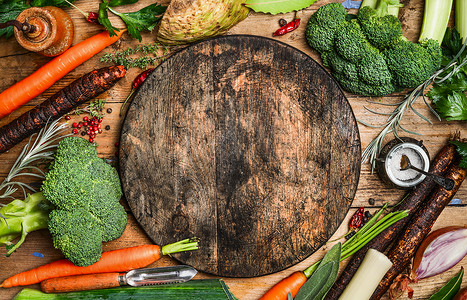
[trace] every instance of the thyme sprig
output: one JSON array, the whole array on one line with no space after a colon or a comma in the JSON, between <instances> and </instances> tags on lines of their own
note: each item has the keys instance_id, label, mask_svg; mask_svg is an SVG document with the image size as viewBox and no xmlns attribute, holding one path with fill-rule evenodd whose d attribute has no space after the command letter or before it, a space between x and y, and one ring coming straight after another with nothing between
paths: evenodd
<instances>
[{"instance_id":1,"label":"thyme sprig","mask_svg":"<svg viewBox=\"0 0 467 300\"><path fill-rule=\"evenodd\" d=\"M102 118L105 114L103 111L104 105L106 104L106 100L102 99L97 99L93 101L92 101L86 106L82 108L79 108L70 113L78 115L80 115L84 113L87 113L93 117Z\"/></svg>"},{"instance_id":2,"label":"thyme sprig","mask_svg":"<svg viewBox=\"0 0 467 300\"><path fill-rule=\"evenodd\" d=\"M52 151L57 145L58 140L67 135L60 135L69 127L66 123L59 125L60 118L40 130L35 139L31 136L27 144L25 145L20 154L11 168L7 176L0 184L0 199L14 199L13 195L19 188L23 191L24 199L26 199L27 191L36 192L36 189L30 185L15 179L18 177L23 176L37 177L35 178L44 179L45 175L43 171L35 165L37 161L49 160L53 160L54 151ZM0 214L0 218L6 219L6 217ZM5 206L5 204L0 203L0 206Z\"/></svg>"},{"instance_id":3,"label":"thyme sprig","mask_svg":"<svg viewBox=\"0 0 467 300\"><path fill-rule=\"evenodd\" d=\"M108 63L110 62L116 64L123 65L126 69L137 67L141 69L145 69L151 65L156 65L160 63L170 55L176 48L167 46L163 44L157 43L150 43L148 44L144 44L134 47L129 47L129 48L112 53L106 52L100 59L101 62Z\"/></svg>"},{"instance_id":4,"label":"thyme sprig","mask_svg":"<svg viewBox=\"0 0 467 300\"><path fill-rule=\"evenodd\" d=\"M375 128L383 128L380 132L369 144L362 153L362 163L368 160L371 165L372 173L375 167L376 160L381 150L383 141L388 133L393 133L396 138L400 139L399 134L399 129L410 134L420 135L419 133L413 132L406 129L401 125L401 121L405 113L410 109L421 118L431 124L433 123L414 108L413 103L421 96L425 104L437 119L442 120L438 114L427 101L425 95L425 91L430 84L435 83L441 83L447 80L456 74L467 62L467 58L465 55L459 62L458 60L466 48L467 38L462 47L452 60L447 64L436 72L428 79L422 83L410 92L406 94L403 100L395 104L387 104L368 101L371 103L389 106L397 106L392 113L386 114L371 110L364 106L364 108L373 113L389 116L384 124L378 126L372 125L361 120L357 120L364 125Z\"/></svg>"}]
</instances>

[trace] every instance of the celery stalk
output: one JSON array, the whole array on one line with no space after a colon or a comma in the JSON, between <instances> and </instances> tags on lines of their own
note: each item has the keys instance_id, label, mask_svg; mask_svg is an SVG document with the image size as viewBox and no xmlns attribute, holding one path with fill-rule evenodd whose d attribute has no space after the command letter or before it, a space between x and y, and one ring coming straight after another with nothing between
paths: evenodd
<instances>
[{"instance_id":1,"label":"celery stalk","mask_svg":"<svg viewBox=\"0 0 467 300\"><path fill-rule=\"evenodd\" d=\"M432 39L437 40L440 45L446 32L447 25L451 14L453 0L425 0L425 5L424 14L421 32L419 39L420 42L426 39Z\"/></svg>"},{"instance_id":2,"label":"celery stalk","mask_svg":"<svg viewBox=\"0 0 467 300\"><path fill-rule=\"evenodd\" d=\"M455 24L456 28L459 33L462 39L463 43L466 36L467 32L467 2L464 0L456 0L455 7Z\"/></svg>"}]
</instances>

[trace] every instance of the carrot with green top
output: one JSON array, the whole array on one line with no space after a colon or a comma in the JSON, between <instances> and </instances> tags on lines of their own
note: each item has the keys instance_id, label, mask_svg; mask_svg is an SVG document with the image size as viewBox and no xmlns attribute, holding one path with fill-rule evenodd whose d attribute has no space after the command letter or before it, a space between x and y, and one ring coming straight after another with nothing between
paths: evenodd
<instances>
[{"instance_id":1,"label":"carrot with green top","mask_svg":"<svg viewBox=\"0 0 467 300\"><path fill-rule=\"evenodd\" d=\"M83 267L76 266L67 259L63 259L20 273L6 279L0 286L6 288L35 284L47 279L66 276L77 275L101 273L120 272L125 272L133 269L142 268L160 259L161 256L186 251L198 250L198 239L186 239L181 241L161 247L157 245L144 245L127 248L104 252L100 260L94 264L89 266Z\"/></svg>"}]
</instances>

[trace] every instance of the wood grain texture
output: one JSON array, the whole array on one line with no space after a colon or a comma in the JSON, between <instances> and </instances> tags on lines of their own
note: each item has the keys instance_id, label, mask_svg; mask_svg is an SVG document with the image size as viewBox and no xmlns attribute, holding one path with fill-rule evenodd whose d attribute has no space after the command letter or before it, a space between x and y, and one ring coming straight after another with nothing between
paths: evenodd
<instances>
[{"instance_id":1,"label":"wood grain texture","mask_svg":"<svg viewBox=\"0 0 467 300\"><path fill-rule=\"evenodd\" d=\"M275 15L251 12L248 18L233 27L227 34L250 34L270 37L295 47L320 62L319 54L307 45L304 36L306 21L320 6L336 0L321 0L296 14L303 22L298 29L284 36L272 37L272 33L278 28L278 21L283 18L290 22L294 17L294 12ZM24 244L10 257L0 256L0 281L12 275L64 257L54 248L47 230L29 233ZM356 195L351 208L338 230L330 239L335 240L346 233L348 220L358 207L366 206L372 213L384 203L396 204L403 197L404 191L394 189L383 183L376 174L372 173L368 164L364 163L361 167L361 173ZM456 131L460 131L463 137L467 136L467 123L463 122L439 120L433 117L421 99L414 103L415 108L431 120L433 124L428 123L410 111L403 116L402 125L409 130L419 132L420 136L406 134L423 141L432 156L437 153L448 137ZM29 75L51 59L23 50L14 39L0 38L0 90L4 90L11 85ZM96 138L99 156L112 159L117 149L114 144L119 139L122 120L117 113L130 90L132 81L141 70L134 67L115 87L99 97L108 101L105 108L112 108L114 113L106 115L103 124L112 126L110 131L106 130ZM303 261L285 270L265 276L250 278L224 278L235 296L243 300L256 300L274 284L295 271L303 270L321 258L333 244L327 244ZM4 125L49 97L84 74L107 64L99 62L99 58L106 52L112 52L137 46L138 42L125 34L122 39L70 73L41 95L7 117L0 120L0 125ZM383 124L388 116L374 114L366 110L365 107L387 113L391 112L393 108L367 102L395 103L401 101L407 90L384 97L371 98L345 93L357 118L374 125ZM404 0L400 13L404 34L410 41L417 41L422 23L424 1L418 0L410 1ZM448 206L440 216L434 226L433 230L448 226L465 224L465 215L467 211L467 186L464 182L456 196L462 204ZM467 258L464 258L456 267L440 275L423 280L416 284L411 285L415 290L414 299L418 300L427 299L459 271L461 266L467 269ZM104 244L104 250L113 250L152 242L134 219L130 212L128 226L122 237L117 240ZM102 27L91 24L74 8L65 8L72 18L75 26L75 35L73 45L100 32ZM8 152L0 154L0 177L4 178L27 141L23 141ZM358 123L362 147L366 147L380 130ZM84 12L97 11L100 0L77 0L73 2ZM151 0L141 0L134 4L122 7L121 11L134 11L155 2ZM0 299L12 299L22 288L0 289ZM169 257L164 257L151 267L174 265L178 263ZM143 43L154 42L154 33L142 32ZM111 22L121 28L123 24L117 16L110 15ZM205 273L199 272L195 279L214 277ZM73 116L69 124L82 120L82 116ZM373 206L369 205L368 198L374 198L377 203ZM45 255L42 259L32 254L37 251ZM393 135L389 134L384 143L392 139ZM467 276L464 276L463 286L467 285ZM157 3L168 4L170 0L164 0ZM28 287L39 289L39 284ZM406 292L401 299L408 299ZM346 264L345 260L341 265L341 269ZM26 178L27 183L32 179Z\"/></svg>"},{"instance_id":2,"label":"wood grain texture","mask_svg":"<svg viewBox=\"0 0 467 300\"><path fill-rule=\"evenodd\" d=\"M122 129L121 143L120 172L125 195L134 214L155 243L164 244L192 236L200 237L202 251L176 256L179 260L206 272L223 276L246 277L263 275L281 270L302 260L318 249L335 231L346 214L355 194L360 168L360 141L355 119L349 104L334 80L311 58L291 47L269 39L251 36L229 36L206 41L182 50L160 65L142 87L129 110Z\"/></svg>"}]
</instances>

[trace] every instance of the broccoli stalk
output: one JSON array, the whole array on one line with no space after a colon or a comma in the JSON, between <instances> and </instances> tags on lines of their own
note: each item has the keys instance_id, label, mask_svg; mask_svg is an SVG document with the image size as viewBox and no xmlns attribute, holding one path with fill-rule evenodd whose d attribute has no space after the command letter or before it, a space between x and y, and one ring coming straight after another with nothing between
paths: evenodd
<instances>
[{"instance_id":1,"label":"broccoli stalk","mask_svg":"<svg viewBox=\"0 0 467 300\"><path fill-rule=\"evenodd\" d=\"M25 201L16 199L0 209L0 214L6 218L0 218L0 245L13 245L12 241L19 237L20 237L19 241L14 246L9 249L6 255L9 256L23 243L28 233L41 229L47 228L49 212L50 208L46 200L40 192L27 196Z\"/></svg>"},{"instance_id":2,"label":"broccoli stalk","mask_svg":"<svg viewBox=\"0 0 467 300\"><path fill-rule=\"evenodd\" d=\"M451 14L452 4L453 0L425 0L425 6L422 27L419 39L420 43L425 40L430 39L436 40L440 45L445 34L449 19Z\"/></svg>"},{"instance_id":3,"label":"broccoli stalk","mask_svg":"<svg viewBox=\"0 0 467 300\"><path fill-rule=\"evenodd\" d=\"M396 17L398 17L399 12L399 8L403 7L403 3L402 5L399 0L363 0L361 6L361 7L368 6L376 10L379 17L382 17L386 15L392 15Z\"/></svg>"}]
</instances>

